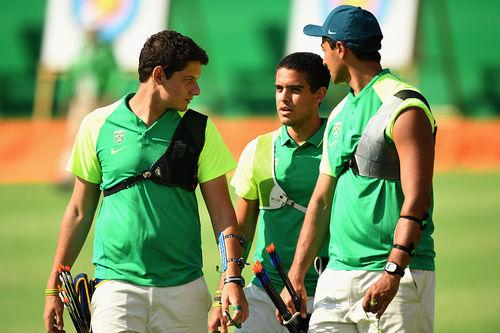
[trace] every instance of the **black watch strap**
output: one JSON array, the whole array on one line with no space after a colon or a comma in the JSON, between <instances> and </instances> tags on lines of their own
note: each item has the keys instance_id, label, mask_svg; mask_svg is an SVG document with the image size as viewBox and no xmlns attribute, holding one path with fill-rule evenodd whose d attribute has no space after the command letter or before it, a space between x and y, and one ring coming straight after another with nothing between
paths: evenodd
<instances>
[{"instance_id":1,"label":"black watch strap","mask_svg":"<svg viewBox=\"0 0 500 333\"><path fill-rule=\"evenodd\" d=\"M385 266L384 269L386 272L392 275L398 275L401 277L403 277L405 272L404 268L397 264L397 263L389 261Z\"/></svg>"}]
</instances>

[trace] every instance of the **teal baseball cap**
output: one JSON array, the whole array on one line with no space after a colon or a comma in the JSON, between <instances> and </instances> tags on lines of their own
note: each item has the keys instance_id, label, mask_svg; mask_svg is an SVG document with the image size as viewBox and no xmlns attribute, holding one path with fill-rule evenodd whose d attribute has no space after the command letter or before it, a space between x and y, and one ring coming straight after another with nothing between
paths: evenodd
<instances>
[{"instance_id":1,"label":"teal baseball cap","mask_svg":"<svg viewBox=\"0 0 500 333\"><path fill-rule=\"evenodd\" d=\"M349 5L341 5L333 9L325 20L322 26L309 24L303 28L304 34L311 36L326 37L336 41L343 41L348 47L368 52L380 50L383 36L380 26L375 16L370 12L362 8ZM369 39L371 43L367 43Z\"/></svg>"}]
</instances>

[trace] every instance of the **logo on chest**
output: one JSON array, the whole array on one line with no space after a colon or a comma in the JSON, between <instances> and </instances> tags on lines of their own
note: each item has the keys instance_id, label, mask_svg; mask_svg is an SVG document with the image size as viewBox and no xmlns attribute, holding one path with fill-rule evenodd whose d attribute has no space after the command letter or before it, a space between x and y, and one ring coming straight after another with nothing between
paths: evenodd
<instances>
[{"instance_id":1,"label":"logo on chest","mask_svg":"<svg viewBox=\"0 0 500 333\"><path fill-rule=\"evenodd\" d=\"M122 130L115 130L114 133L114 142L118 144L122 143L124 140L124 131Z\"/></svg>"},{"instance_id":2,"label":"logo on chest","mask_svg":"<svg viewBox=\"0 0 500 333\"><path fill-rule=\"evenodd\" d=\"M342 125L342 122L337 122L335 123L334 123L332 131L333 136L338 136Z\"/></svg>"},{"instance_id":3,"label":"logo on chest","mask_svg":"<svg viewBox=\"0 0 500 333\"><path fill-rule=\"evenodd\" d=\"M338 140L338 136L340 132L342 124L342 122L337 122L333 124L332 131L332 136L328 141L328 146L330 147L334 146L337 142Z\"/></svg>"}]
</instances>

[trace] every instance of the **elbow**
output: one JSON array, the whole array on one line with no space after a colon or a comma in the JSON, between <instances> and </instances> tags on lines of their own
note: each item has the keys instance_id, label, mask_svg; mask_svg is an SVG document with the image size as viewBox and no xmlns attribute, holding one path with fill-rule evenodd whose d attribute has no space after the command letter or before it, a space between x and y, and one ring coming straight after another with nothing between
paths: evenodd
<instances>
[{"instance_id":1,"label":"elbow","mask_svg":"<svg viewBox=\"0 0 500 333\"><path fill-rule=\"evenodd\" d=\"M403 214L408 214L412 215L421 216L428 212L431 205L431 195L430 194L426 195L421 195L416 197L410 198L405 198L405 200L401 212Z\"/></svg>"},{"instance_id":2,"label":"elbow","mask_svg":"<svg viewBox=\"0 0 500 333\"><path fill-rule=\"evenodd\" d=\"M77 207L71 207L70 205L66 211L65 216L65 220L71 222L71 224L76 225L80 225L88 223L92 223L91 222L93 218L93 214L88 213L83 210L84 209L80 209Z\"/></svg>"}]
</instances>

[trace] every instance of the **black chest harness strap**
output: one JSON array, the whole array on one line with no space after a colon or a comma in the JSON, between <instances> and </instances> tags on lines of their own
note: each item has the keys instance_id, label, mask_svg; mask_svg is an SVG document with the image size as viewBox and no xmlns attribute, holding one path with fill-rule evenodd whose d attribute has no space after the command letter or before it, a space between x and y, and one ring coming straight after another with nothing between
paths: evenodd
<instances>
[{"instance_id":1,"label":"black chest harness strap","mask_svg":"<svg viewBox=\"0 0 500 333\"><path fill-rule=\"evenodd\" d=\"M141 181L148 179L162 185L179 187L187 190L191 192L195 190L198 184L198 162L199 156L203 148L205 140L205 130L208 117L189 108L180 121L176 128L170 143L164 154L147 170L138 175L132 176L109 188L103 191L104 196L108 196L127 188Z\"/></svg>"}]
</instances>

